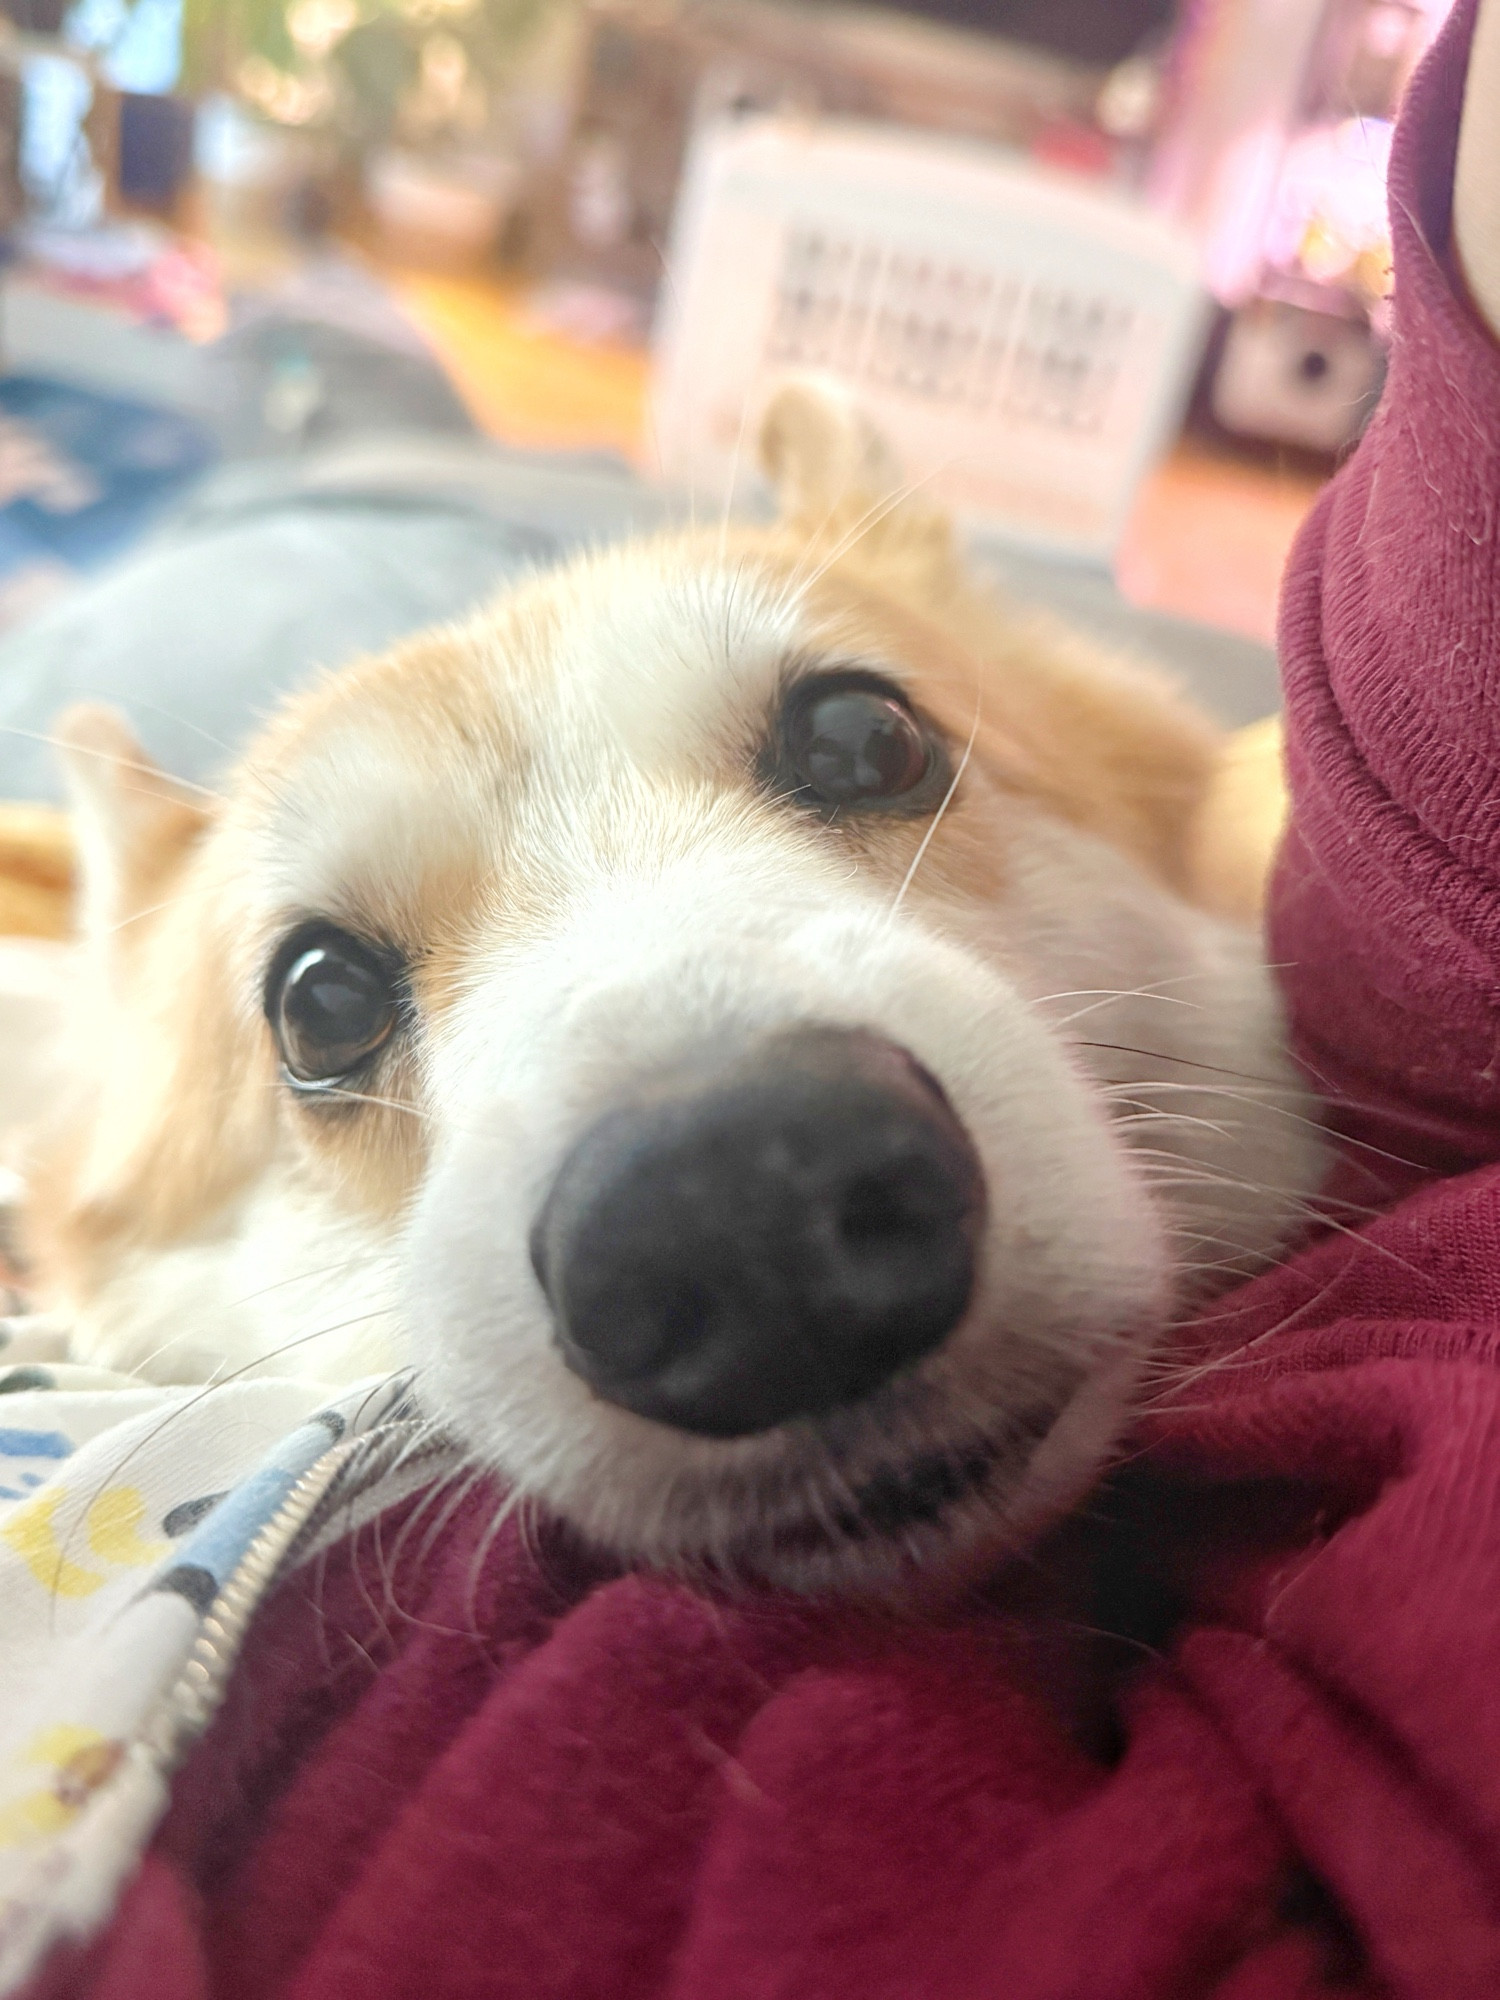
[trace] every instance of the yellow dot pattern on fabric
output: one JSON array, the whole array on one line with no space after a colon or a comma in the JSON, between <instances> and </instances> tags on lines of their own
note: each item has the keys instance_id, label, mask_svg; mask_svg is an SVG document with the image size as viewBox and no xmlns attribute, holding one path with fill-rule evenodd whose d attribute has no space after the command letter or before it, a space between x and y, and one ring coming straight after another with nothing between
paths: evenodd
<instances>
[{"instance_id":1,"label":"yellow dot pattern on fabric","mask_svg":"<svg viewBox=\"0 0 1500 2000\"><path fill-rule=\"evenodd\" d=\"M59 1832L77 1815L78 1806L62 1801L51 1789L33 1793L0 1808L0 1849L19 1846L46 1839Z\"/></svg>"},{"instance_id":2,"label":"yellow dot pattern on fabric","mask_svg":"<svg viewBox=\"0 0 1500 2000\"><path fill-rule=\"evenodd\" d=\"M66 1598L80 1598L91 1594L103 1585L107 1577L70 1561L64 1554L52 1522L65 1496L63 1488L40 1493L0 1527L0 1539L19 1554L38 1582L49 1591Z\"/></svg>"},{"instance_id":3,"label":"yellow dot pattern on fabric","mask_svg":"<svg viewBox=\"0 0 1500 2000\"><path fill-rule=\"evenodd\" d=\"M68 1555L54 1525L55 1515L66 1497L66 1488L44 1491L18 1509L0 1527L0 1540L20 1556L39 1583L50 1593L67 1599L91 1595L108 1581L108 1574L82 1565ZM143 1567L159 1559L170 1545L164 1542L148 1542L139 1535L147 1511L143 1496L133 1487L109 1488L91 1504L84 1518L85 1539L93 1554L109 1565L125 1568Z\"/></svg>"},{"instance_id":4,"label":"yellow dot pattern on fabric","mask_svg":"<svg viewBox=\"0 0 1500 2000\"><path fill-rule=\"evenodd\" d=\"M0 1849L24 1845L49 1838L67 1826L80 1809L90 1788L62 1783L70 1768L97 1765L101 1771L113 1767L112 1746L98 1730L72 1724L55 1724L40 1732L16 1759L22 1765L51 1765L56 1775L55 1783L0 1806Z\"/></svg>"},{"instance_id":5,"label":"yellow dot pattern on fabric","mask_svg":"<svg viewBox=\"0 0 1500 2000\"><path fill-rule=\"evenodd\" d=\"M96 1556L111 1564L126 1567L143 1567L159 1560L169 1551L170 1543L164 1540L147 1541L141 1537L140 1528L147 1515L146 1503L137 1488L117 1487L106 1490L90 1508L86 1517L86 1530L89 1547Z\"/></svg>"},{"instance_id":6,"label":"yellow dot pattern on fabric","mask_svg":"<svg viewBox=\"0 0 1500 2000\"><path fill-rule=\"evenodd\" d=\"M78 1724L55 1723L40 1731L17 1756L18 1763L48 1765L60 1770L83 1751L89 1750L105 1740L97 1729Z\"/></svg>"}]
</instances>

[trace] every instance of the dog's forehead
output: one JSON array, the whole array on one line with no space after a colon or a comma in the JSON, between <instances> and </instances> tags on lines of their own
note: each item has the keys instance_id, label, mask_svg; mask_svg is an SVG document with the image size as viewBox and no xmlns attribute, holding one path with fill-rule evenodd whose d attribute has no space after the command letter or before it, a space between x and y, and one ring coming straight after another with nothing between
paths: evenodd
<instances>
[{"instance_id":1,"label":"dog's forehead","mask_svg":"<svg viewBox=\"0 0 1500 2000\"><path fill-rule=\"evenodd\" d=\"M255 809L262 880L273 909L336 912L377 901L417 907L438 878L473 877L497 851L522 811L532 839L552 808L561 826L613 779L702 782L739 771L766 728L788 661L818 643L799 588L767 563L669 545L609 551L523 588L469 623L338 678L284 740Z\"/></svg>"},{"instance_id":2,"label":"dog's forehead","mask_svg":"<svg viewBox=\"0 0 1500 2000\"><path fill-rule=\"evenodd\" d=\"M427 718L402 718L391 703L377 700L329 718L328 727L311 732L302 753L261 808L255 848L263 896L271 913L319 913L354 916L373 907L419 908L436 877L471 872L480 833L497 787L483 760L446 755L442 735Z\"/></svg>"},{"instance_id":3,"label":"dog's forehead","mask_svg":"<svg viewBox=\"0 0 1500 2000\"><path fill-rule=\"evenodd\" d=\"M731 559L668 545L609 553L559 582L552 596L552 648L522 691L540 757L561 738L568 751L593 748L600 757L620 756L645 775L671 772L699 756L708 745L761 720L789 656L809 640L801 590L752 558Z\"/></svg>"}]
</instances>

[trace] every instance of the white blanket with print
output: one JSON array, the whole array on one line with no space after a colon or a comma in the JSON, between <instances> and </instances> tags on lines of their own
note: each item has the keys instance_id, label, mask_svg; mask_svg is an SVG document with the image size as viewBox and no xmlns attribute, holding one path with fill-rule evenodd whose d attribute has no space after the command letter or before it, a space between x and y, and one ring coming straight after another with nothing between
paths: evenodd
<instances>
[{"instance_id":1,"label":"white blanket with print","mask_svg":"<svg viewBox=\"0 0 1500 2000\"><path fill-rule=\"evenodd\" d=\"M288 1562L310 1552L335 1492L337 1533L421 1482L408 1465L411 1441L421 1433L399 1377L339 1388L291 1379L240 1380L211 1389L159 1387L52 1359L57 1345L34 1321L0 1321L0 1848L0 1996L18 1990L60 1939L85 1937L105 1921L166 1806L171 1771L213 1713L251 1611Z\"/></svg>"}]
</instances>

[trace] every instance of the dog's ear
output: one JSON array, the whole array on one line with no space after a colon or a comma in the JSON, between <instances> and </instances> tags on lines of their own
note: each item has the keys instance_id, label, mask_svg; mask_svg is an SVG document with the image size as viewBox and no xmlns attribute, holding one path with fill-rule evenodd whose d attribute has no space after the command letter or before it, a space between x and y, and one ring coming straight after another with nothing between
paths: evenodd
<instances>
[{"instance_id":1,"label":"dog's ear","mask_svg":"<svg viewBox=\"0 0 1500 2000\"><path fill-rule=\"evenodd\" d=\"M152 762L118 712L103 705L79 704L64 712L55 729L69 794L78 859L77 926L84 938L98 944L160 899L163 889L212 820L200 794L170 777Z\"/></svg>"},{"instance_id":2,"label":"dog's ear","mask_svg":"<svg viewBox=\"0 0 1500 2000\"><path fill-rule=\"evenodd\" d=\"M895 454L847 388L830 377L789 376L771 395L762 415L759 437L760 460L775 490L782 520L809 541L862 549L902 563L911 579L949 577L958 561L950 517L929 499L921 482L908 481Z\"/></svg>"},{"instance_id":3,"label":"dog's ear","mask_svg":"<svg viewBox=\"0 0 1500 2000\"><path fill-rule=\"evenodd\" d=\"M759 443L762 466L774 485L784 518L806 523L837 509L853 497L869 502L881 495L896 496L904 483L901 467L888 444L847 389L832 377L800 376L785 379L772 394L762 414Z\"/></svg>"}]
</instances>

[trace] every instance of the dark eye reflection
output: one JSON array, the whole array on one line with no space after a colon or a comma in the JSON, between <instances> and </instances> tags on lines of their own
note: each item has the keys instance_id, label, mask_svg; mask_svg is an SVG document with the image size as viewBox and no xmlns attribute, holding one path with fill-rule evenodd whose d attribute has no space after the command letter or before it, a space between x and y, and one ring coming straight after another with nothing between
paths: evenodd
<instances>
[{"instance_id":1,"label":"dark eye reflection","mask_svg":"<svg viewBox=\"0 0 1500 2000\"><path fill-rule=\"evenodd\" d=\"M841 808L918 813L934 807L946 780L947 765L939 740L894 686L872 673L846 672L813 676L794 685L783 703L769 775L777 789L832 815Z\"/></svg>"},{"instance_id":2,"label":"dark eye reflection","mask_svg":"<svg viewBox=\"0 0 1500 2000\"><path fill-rule=\"evenodd\" d=\"M311 1088L336 1084L360 1069L392 1037L401 1015L400 973L387 954L332 925L313 925L289 937L275 961L266 989L266 1011L289 1080Z\"/></svg>"}]
</instances>

